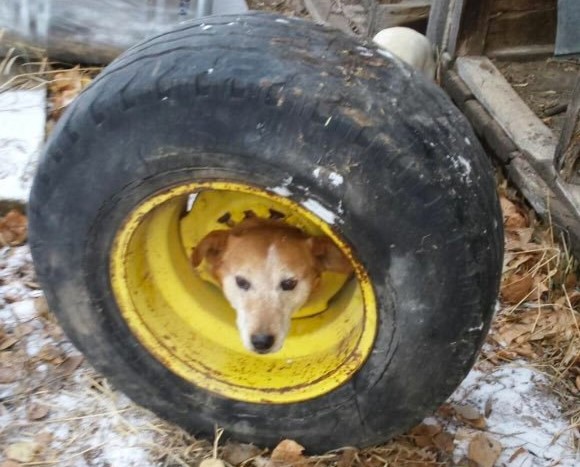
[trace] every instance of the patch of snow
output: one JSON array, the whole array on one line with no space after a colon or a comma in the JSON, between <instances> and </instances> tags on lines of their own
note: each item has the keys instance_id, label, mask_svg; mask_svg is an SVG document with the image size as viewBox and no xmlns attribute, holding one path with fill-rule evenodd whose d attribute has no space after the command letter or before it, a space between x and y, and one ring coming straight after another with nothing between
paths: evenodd
<instances>
[{"instance_id":1,"label":"patch of snow","mask_svg":"<svg viewBox=\"0 0 580 467\"><path fill-rule=\"evenodd\" d=\"M290 176L283 179L283 180L281 185L276 187L268 187L267 189L281 196L285 197L289 197L293 194L292 193L288 188L288 186L292 183L293 179L294 178Z\"/></svg>"},{"instance_id":2,"label":"patch of snow","mask_svg":"<svg viewBox=\"0 0 580 467\"><path fill-rule=\"evenodd\" d=\"M572 433L568 430L569 424L562 414L554 394L549 391L549 380L540 372L515 363L497 368L488 373L473 369L451 397L452 402L471 405L478 408L482 414L487 401L491 400L491 412L487 420L487 433L501 443L503 448L497 465L540 467L555 465L563 467L571 467L579 465L580 458L575 455L572 446ZM456 461L465 456L471 436L456 436L457 447L454 454ZM520 447L526 450L521 455L517 455L510 464L510 459Z\"/></svg>"},{"instance_id":3,"label":"patch of snow","mask_svg":"<svg viewBox=\"0 0 580 467\"><path fill-rule=\"evenodd\" d=\"M14 90L0 93L0 200L7 200L19 202L24 204L27 200L40 149L44 141L46 117L46 92L45 87L33 90Z\"/></svg>"},{"instance_id":4,"label":"patch of snow","mask_svg":"<svg viewBox=\"0 0 580 467\"><path fill-rule=\"evenodd\" d=\"M365 47L361 46L357 46L356 49L358 51L361 56L368 57L373 57L374 55L373 51ZM379 52L380 54L380 49Z\"/></svg>"},{"instance_id":5,"label":"patch of snow","mask_svg":"<svg viewBox=\"0 0 580 467\"><path fill-rule=\"evenodd\" d=\"M469 332L473 332L478 331L483 329L483 321L480 325L472 327L467 330Z\"/></svg>"},{"instance_id":6,"label":"patch of snow","mask_svg":"<svg viewBox=\"0 0 580 467\"><path fill-rule=\"evenodd\" d=\"M335 172L331 172L329 175L329 179L332 185L337 186L341 186L339 185L343 184L344 180L343 176Z\"/></svg>"},{"instance_id":7,"label":"patch of snow","mask_svg":"<svg viewBox=\"0 0 580 467\"><path fill-rule=\"evenodd\" d=\"M302 206L310 211L329 224L334 224L336 219L336 215L317 201L311 198L310 198L302 203Z\"/></svg>"},{"instance_id":8,"label":"patch of snow","mask_svg":"<svg viewBox=\"0 0 580 467\"><path fill-rule=\"evenodd\" d=\"M451 154L450 157L453 167L458 170L461 174L463 178L466 183L471 183L471 177L472 169L471 165L467 159L460 155L452 156Z\"/></svg>"},{"instance_id":9,"label":"patch of snow","mask_svg":"<svg viewBox=\"0 0 580 467\"><path fill-rule=\"evenodd\" d=\"M280 23L285 24L289 24L289 21L285 19L279 18L274 21Z\"/></svg>"},{"instance_id":10,"label":"patch of snow","mask_svg":"<svg viewBox=\"0 0 580 467\"><path fill-rule=\"evenodd\" d=\"M37 316L37 311L33 299L25 300L13 303L10 307L13 314L20 322L24 322L29 321L33 319Z\"/></svg>"},{"instance_id":11,"label":"patch of snow","mask_svg":"<svg viewBox=\"0 0 580 467\"><path fill-rule=\"evenodd\" d=\"M293 194L292 193L287 187L283 186L278 186L280 187L272 187L266 188L269 190L281 196L285 197L289 197Z\"/></svg>"}]
</instances>

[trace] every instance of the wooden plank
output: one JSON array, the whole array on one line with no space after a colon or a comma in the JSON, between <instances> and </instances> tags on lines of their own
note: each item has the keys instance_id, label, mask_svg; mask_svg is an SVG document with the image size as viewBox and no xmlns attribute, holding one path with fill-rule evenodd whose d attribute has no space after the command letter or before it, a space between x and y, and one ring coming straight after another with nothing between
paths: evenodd
<instances>
[{"instance_id":1,"label":"wooden plank","mask_svg":"<svg viewBox=\"0 0 580 467\"><path fill-rule=\"evenodd\" d=\"M500 73L486 57L462 57L456 60L457 73L477 99L466 101L466 114L485 143L505 166L510 177L538 213L546 219L550 219L561 232L566 232L567 238L571 243L575 255L580 259L580 186L568 184L558 176L552 161L556 146L556 139L552 133L521 100ZM516 151L512 151L513 143L516 147Z\"/></svg>"},{"instance_id":2,"label":"wooden plank","mask_svg":"<svg viewBox=\"0 0 580 467\"><path fill-rule=\"evenodd\" d=\"M534 59L552 57L554 53L555 48L554 44L543 44L539 45L527 45L511 47L507 47L494 50L487 50L486 55L491 58L497 58L503 60L519 60Z\"/></svg>"},{"instance_id":3,"label":"wooden plank","mask_svg":"<svg viewBox=\"0 0 580 467\"><path fill-rule=\"evenodd\" d=\"M456 53L457 56L473 55L481 55L485 49L491 5L491 0L465 0L461 17L461 24L459 32Z\"/></svg>"},{"instance_id":4,"label":"wooden plank","mask_svg":"<svg viewBox=\"0 0 580 467\"><path fill-rule=\"evenodd\" d=\"M569 183L580 184L580 76L577 80L568 108L565 121L560 138L557 145L554 163L557 171L565 182Z\"/></svg>"},{"instance_id":5,"label":"wooden plank","mask_svg":"<svg viewBox=\"0 0 580 467\"><path fill-rule=\"evenodd\" d=\"M414 28L421 32L425 32L431 4L431 0L407 0L397 4L378 4L376 8L373 34L385 28L397 26L405 26Z\"/></svg>"},{"instance_id":6,"label":"wooden plank","mask_svg":"<svg viewBox=\"0 0 580 467\"><path fill-rule=\"evenodd\" d=\"M557 9L553 7L548 9L528 11L513 11L492 15L489 22L485 48L485 54L497 53L503 49L512 49L516 47L546 45L554 46L555 42L557 19Z\"/></svg>"},{"instance_id":7,"label":"wooden plank","mask_svg":"<svg viewBox=\"0 0 580 467\"><path fill-rule=\"evenodd\" d=\"M433 44L439 49L441 49L446 29L447 29L447 20L450 9L450 2L453 0L433 0L431 6L426 35L431 42Z\"/></svg>"},{"instance_id":8,"label":"wooden plank","mask_svg":"<svg viewBox=\"0 0 580 467\"><path fill-rule=\"evenodd\" d=\"M61 0L49 2L44 0L0 0L0 31L4 30L5 34L0 43L0 54L14 45L27 56L42 56L47 53L52 58L75 63L108 63L123 51L148 36L160 32L184 20L195 18L195 2L181 2L177 0L152 0L145 2L141 0L86 0L75 2ZM248 10L245 0L215 0L213 4L215 13L240 13Z\"/></svg>"},{"instance_id":9,"label":"wooden plank","mask_svg":"<svg viewBox=\"0 0 580 467\"><path fill-rule=\"evenodd\" d=\"M427 28L427 36L438 50L441 57L453 58L455 55L461 20L461 16L463 9L464 0L433 0Z\"/></svg>"},{"instance_id":10,"label":"wooden plank","mask_svg":"<svg viewBox=\"0 0 580 467\"><path fill-rule=\"evenodd\" d=\"M578 204L569 198L571 192L568 186L563 187L558 185L554 188L549 186L543 178L539 176L534 167L520 154L513 158L507 167L508 176L517 187L536 212L547 222L551 222L555 228L558 234L563 234L567 243L571 248L576 258L580 258L580 216L577 208Z\"/></svg>"},{"instance_id":11,"label":"wooden plank","mask_svg":"<svg viewBox=\"0 0 580 467\"><path fill-rule=\"evenodd\" d=\"M556 8L558 0L492 0L491 9L491 13L497 13L509 11L529 11Z\"/></svg>"},{"instance_id":12,"label":"wooden plank","mask_svg":"<svg viewBox=\"0 0 580 467\"><path fill-rule=\"evenodd\" d=\"M532 163L545 167L553 167L553 161L556 145L556 139L552 132L529 108L516 93L501 73L487 57L459 57L456 62L457 71L459 75L477 99L512 140L523 152L530 155Z\"/></svg>"}]
</instances>

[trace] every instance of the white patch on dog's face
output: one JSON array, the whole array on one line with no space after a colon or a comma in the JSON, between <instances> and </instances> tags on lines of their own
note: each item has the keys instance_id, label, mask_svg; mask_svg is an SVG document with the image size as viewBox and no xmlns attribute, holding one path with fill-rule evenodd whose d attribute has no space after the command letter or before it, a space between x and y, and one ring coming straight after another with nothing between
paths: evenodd
<instances>
[{"instance_id":1,"label":"white patch on dog's face","mask_svg":"<svg viewBox=\"0 0 580 467\"><path fill-rule=\"evenodd\" d=\"M227 273L222 275L222 286L224 294L237 313L237 323L244 345L248 350L264 353L277 352L282 346L290 327L291 316L305 304L311 293L315 278L305 261L296 256L297 248L281 248L275 243L268 246L264 259L248 256L248 260L233 267L229 267ZM293 260L288 256L294 256ZM253 253L248 251L249 256Z\"/></svg>"}]
</instances>

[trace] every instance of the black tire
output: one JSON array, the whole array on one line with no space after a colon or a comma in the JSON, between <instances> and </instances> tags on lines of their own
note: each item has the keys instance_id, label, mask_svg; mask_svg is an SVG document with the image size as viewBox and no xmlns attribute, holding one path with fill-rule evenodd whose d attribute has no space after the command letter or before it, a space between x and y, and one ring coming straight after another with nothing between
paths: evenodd
<instances>
[{"instance_id":1,"label":"black tire","mask_svg":"<svg viewBox=\"0 0 580 467\"><path fill-rule=\"evenodd\" d=\"M42 158L30 198L30 241L36 269L49 303L71 340L114 385L140 404L198 434L212 435L215 423L237 440L272 446L283 438L294 438L316 452L348 445L366 446L383 441L413 426L445 400L467 374L487 333L496 302L503 254L502 221L490 164L464 117L439 88L397 61L386 59L341 33L308 22L252 12L241 16L213 17L185 24L137 45L111 64L73 104L55 128ZM330 210L342 201L343 212L334 227L352 246L371 277L379 304L379 328L371 357L348 383L321 397L294 404L258 404L232 401L195 387L169 371L139 344L121 318L109 284L108 256L114 236L123 220L139 202L161 188L192 180L223 177L267 187L279 186L290 173L294 199L313 197ZM325 167L345 177L342 185L311 175L315 167Z\"/></svg>"}]
</instances>

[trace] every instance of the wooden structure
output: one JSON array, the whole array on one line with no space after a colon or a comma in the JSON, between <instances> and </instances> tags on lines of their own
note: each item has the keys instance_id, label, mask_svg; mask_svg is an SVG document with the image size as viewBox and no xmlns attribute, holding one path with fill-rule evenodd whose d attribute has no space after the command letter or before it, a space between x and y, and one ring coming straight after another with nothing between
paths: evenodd
<instances>
[{"instance_id":1,"label":"wooden structure","mask_svg":"<svg viewBox=\"0 0 580 467\"><path fill-rule=\"evenodd\" d=\"M557 0L433 0L427 34L436 45L442 58L440 76L442 85L471 122L477 134L540 216L547 218L565 235L577 257L580 257L580 136L580 77L573 93L562 134L558 136L524 103L489 57L523 59L553 55L557 20Z\"/></svg>"}]
</instances>

